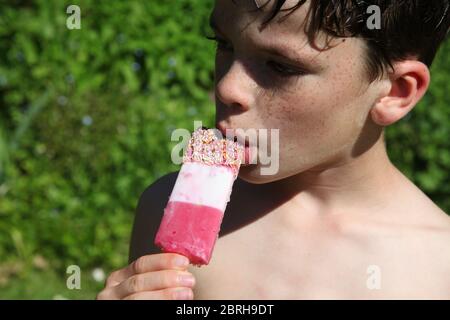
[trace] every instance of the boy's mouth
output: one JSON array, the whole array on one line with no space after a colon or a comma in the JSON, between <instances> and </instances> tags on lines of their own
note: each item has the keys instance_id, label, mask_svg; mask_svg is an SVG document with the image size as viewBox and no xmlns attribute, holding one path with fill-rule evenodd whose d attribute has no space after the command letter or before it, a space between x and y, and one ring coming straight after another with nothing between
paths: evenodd
<instances>
[{"instance_id":1,"label":"boy's mouth","mask_svg":"<svg viewBox=\"0 0 450 320\"><path fill-rule=\"evenodd\" d=\"M241 166L247 166L251 164L250 162L251 160L251 149L249 143L246 138L244 145L244 152L242 161ZM234 141L235 143L241 144L238 138L236 137L235 136Z\"/></svg>"},{"instance_id":2,"label":"boy's mouth","mask_svg":"<svg viewBox=\"0 0 450 320\"><path fill-rule=\"evenodd\" d=\"M221 133L224 138L228 139L233 139L233 141L239 144L244 146L244 157L242 160L242 166L247 166L254 163L251 163L252 157L254 150L250 144L249 139L249 137L245 137L245 138L237 135L235 130L230 128L226 128L222 126L218 125L216 125L216 127ZM231 136L228 138L227 133Z\"/></svg>"},{"instance_id":3,"label":"boy's mouth","mask_svg":"<svg viewBox=\"0 0 450 320\"><path fill-rule=\"evenodd\" d=\"M234 142L241 144L242 144L242 139L240 139L236 136L233 137ZM249 144L248 137L246 137L243 143L244 148L245 147L249 147Z\"/></svg>"},{"instance_id":4,"label":"boy's mouth","mask_svg":"<svg viewBox=\"0 0 450 320\"><path fill-rule=\"evenodd\" d=\"M217 125L216 127L221 133L223 137L223 138L232 140L231 139L232 137L233 141L244 146L244 147L248 147L250 146L248 137L245 137L245 138L237 135L235 131L235 129L227 128ZM228 132L228 136L227 134Z\"/></svg>"}]
</instances>

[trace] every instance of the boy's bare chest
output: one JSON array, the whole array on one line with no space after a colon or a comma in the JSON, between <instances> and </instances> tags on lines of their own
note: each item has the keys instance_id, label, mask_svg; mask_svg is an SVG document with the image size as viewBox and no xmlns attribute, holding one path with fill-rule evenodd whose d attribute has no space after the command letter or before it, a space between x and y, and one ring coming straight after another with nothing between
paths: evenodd
<instances>
[{"instance_id":1,"label":"boy's bare chest","mask_svg":"<svg viewBox=\"0 0 450 320\"><path fill-rule=\"evenodd\" d=\"M216 246L212 262L209 266L195 269L195 275L197 279L196 298L201 299L302 299L327 298L345 298L346 295L367 290L366 285L367 271L362 262L356 259L345 261L344 257L338 258L335 254L330 252L328 256L318 254L311 245L305 246L298 242L298 247L278 247L274 238L271 243L259 240L254 241L254 247L237 239L225 239L224 243L219 240Z\"/></svg>"},{"instance_id":2,"label":"boy's bare chest","mask_svg":"<svg viewBox=\"0 0 450 320\"><path fill-rule=\"evenodd\" d=\"M435 281L429 279L429 270L422 260L414 266L414 256L408 254L408 250L391 247L392 243L374 243L363 238L344 237L331 234L319 234L325 230L307 230L301 235L277 234L277 232L255 222L250 228L244 228L219 239L216 245L212 261L209 266L198 268L191 268L198 281L194 292L196 299L357 299L424 298L425 293L434 289Z\"/></svg>"}]
</instances>

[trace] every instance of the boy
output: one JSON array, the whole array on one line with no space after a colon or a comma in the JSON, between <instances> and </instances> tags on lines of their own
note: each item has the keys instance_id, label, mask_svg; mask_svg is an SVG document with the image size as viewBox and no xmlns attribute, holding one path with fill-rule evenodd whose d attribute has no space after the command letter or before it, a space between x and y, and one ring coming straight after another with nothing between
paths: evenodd
<instances>
[{"instance_id":1,"label":"boy","mask_svg":"<svg viewBox=\"0 0 450 320\"><path fill-rule=\"evenodd\" d=\"M111 274L98 299L258 299L450 299L450 218L396 168L388 158L384 142L384 127L395 123L407 115L424 95L430 82L429 68L440 44L446 36L450 23L449 0L371 1L380 11L380 28L368 28L368 4L362 1L278 0L216 0L211 20L217 43L215 86L217 128L223 132L227 129L279 128L279 170L274 175L261 175L261 163L243 166L234 186L211 262L208 266L200 268L189 266L186 258L175 254L161 253L152 243L178 173L168 174L151 185L143 194L139 202L130 249L130 265Z\"/></svg>"}]
</instances>

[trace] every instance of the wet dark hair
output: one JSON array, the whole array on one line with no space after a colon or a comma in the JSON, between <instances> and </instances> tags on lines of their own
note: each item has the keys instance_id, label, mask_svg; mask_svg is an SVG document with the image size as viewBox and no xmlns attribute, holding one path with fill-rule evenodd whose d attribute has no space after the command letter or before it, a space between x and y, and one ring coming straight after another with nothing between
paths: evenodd
<instances>
[{"instance_id":1,"label":"wet dark hair","mask_svg":"<svg viewBox=\"0 0 450 320\"><path fill-rule=\"evenodd\" d=\"M450 0L373 0L369 1L357 0L310 0L305 29L309 42L316 48L315 37L319 31L324 31L329 36L326 47L317 49L323 50L329 48L330 40L334 37L357 37L365 40L367 49L366 64L369 80L373 81L382 76L388 67L392 68L392 62L400 61L412 56L430 67L441 44L445 39L448 33L450 24L450 16L449 12ZM261 8L270 2L276 1L268 17L263 23L263 28L279 14L286 12L281 18L283 19L305 4L308 0L300 0L290 8L281 8L287 0L258 0ZM367 13L367 8L372 5L377 5L381 12L381 29L368 29L367 20L373 13Z\"/></svg>"}]
</instances>

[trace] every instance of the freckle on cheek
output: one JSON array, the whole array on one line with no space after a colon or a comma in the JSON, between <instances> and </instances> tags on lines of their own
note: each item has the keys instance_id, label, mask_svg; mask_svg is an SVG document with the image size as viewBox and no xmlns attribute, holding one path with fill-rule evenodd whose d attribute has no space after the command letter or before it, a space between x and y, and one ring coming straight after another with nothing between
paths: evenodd
<instances>
[{"instance_id":1,"label":"freckle on cheek","mask_svg":"<svg viewBox=\"0 0 450 320\"><path fill-rule=\"evenodd\" d=\"M286 114L288 114L293 112L293 108L289 105L282 105L281 109L281 113L282 112Z\"/></svg>"}]
</instances>

